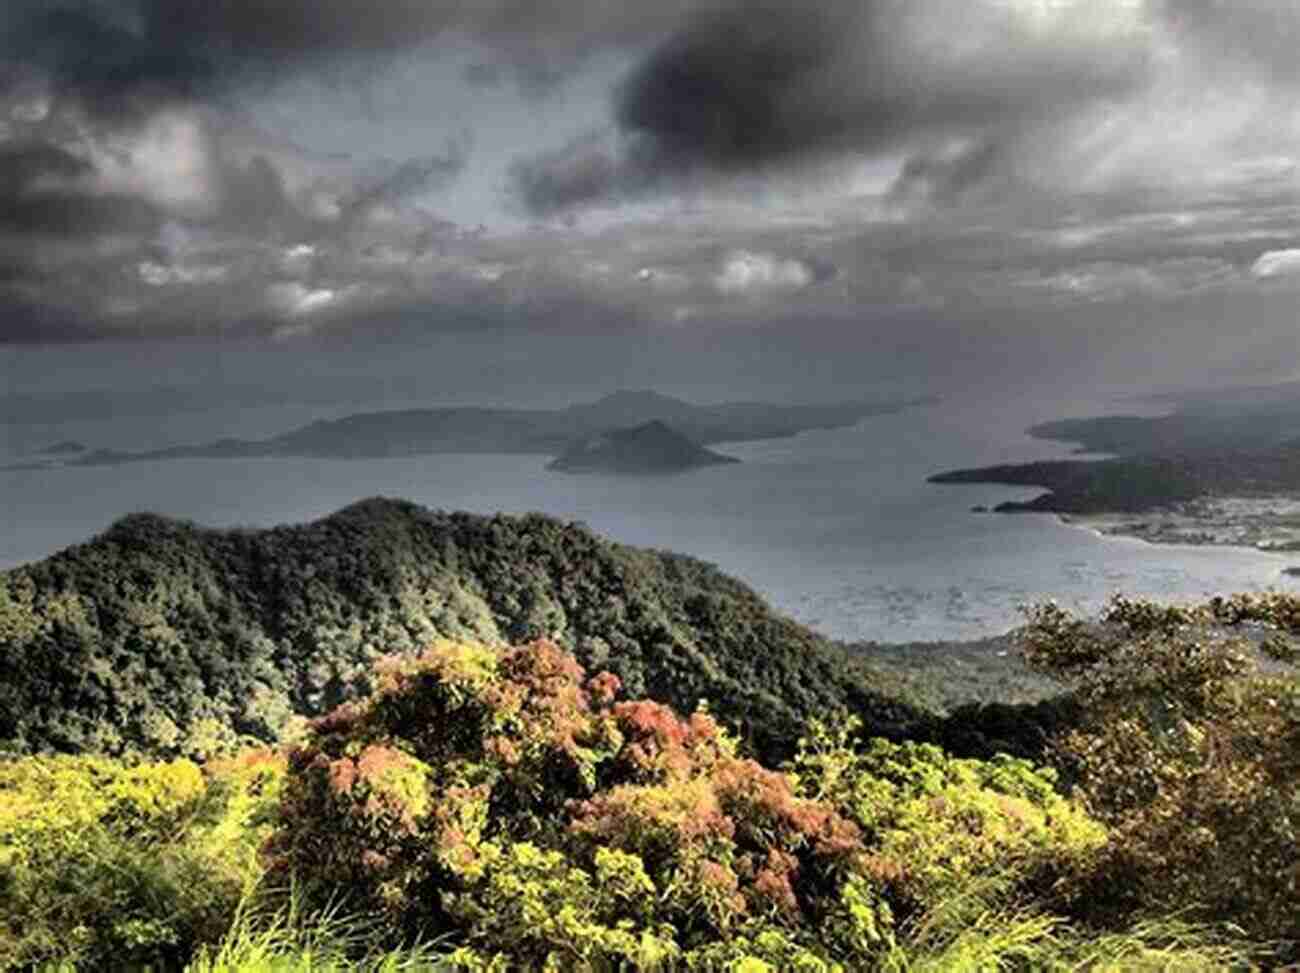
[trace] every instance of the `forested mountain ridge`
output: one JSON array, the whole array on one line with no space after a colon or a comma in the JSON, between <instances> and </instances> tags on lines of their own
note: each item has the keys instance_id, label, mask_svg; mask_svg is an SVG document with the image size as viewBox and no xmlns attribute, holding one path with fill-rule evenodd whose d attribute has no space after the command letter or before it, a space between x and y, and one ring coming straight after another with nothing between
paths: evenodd
<instances>
[{"instance_id":1,"label":"forested mountain ridge","mask_svg":"<svg viewBox=\"0 0 1300 973\"><path fill-rule=\"evenodd\" d=\"M272 740L295 714L317 714L369 689L371 662L382 654L417 651L439 638L470 638L501 645L547 636L572 649L585 666L613 671L633 693L651 696L690 712L700 699L762 744L790 746L806 719L843 705L855 709L877 733L892 733L923 718L919 710L897 700L900 688L813 632L773 612L752 590L705 563L681 555L631 548L604 540L585 528L539 515L490 517L434 511L396 500L365 500L311 524L262 530L214 530L145 513L123 518L98 538L0 576L0 748L115 753L137 750L153 754L199 752L240 735Z\"/></svg>"}]
</instances>

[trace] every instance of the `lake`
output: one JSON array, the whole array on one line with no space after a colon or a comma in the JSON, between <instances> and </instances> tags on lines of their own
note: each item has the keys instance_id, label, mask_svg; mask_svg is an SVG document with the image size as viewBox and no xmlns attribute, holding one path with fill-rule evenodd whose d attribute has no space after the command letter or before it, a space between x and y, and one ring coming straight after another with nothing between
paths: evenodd
<instances>
[{"instance_id":1,"label":"lake","mask_svg":"<svg viewBox=\"0 0 1300 973\"><path fill-rule=\"evenodd\" d=\"M790 439L716 446L745 462L664 478L573 477L546 471L544 456L441 455L378 461L286 459L185 461L0 473L0 567L11 567L88 538L125 513L148 510L217 525L267 525L316 518L361 497L380 495L405 498L436 508L492 512L539 511L579 522L620 541L695 554L746 580L783 611L835 638L890 641L967 639L1001 632L1019 622L1019 605L1050 597L1068 606L1092 610L1115 592L1178 599L1229 591L1300 587L1281 572L1296 559L1247 550L1152 546L1133 540L1104 538L1044 515L977 514L970 508L1037 492L990 486L926 485L925 476L946 469L1066 455L1068 446L1032 440L1022 431L1031 423L1063 416L1134 410L1130 402L1039 399L1033 401L966 397L866 420L854 428L806 433ZM356 411L355 403L347 407L269 406L9 426L2 449L9 463L51 443L74 438L90 446L141 449L228 436L268 436L321 416ZM594 398L574 391L572 402Z\"/></svg>"}]
</instances>

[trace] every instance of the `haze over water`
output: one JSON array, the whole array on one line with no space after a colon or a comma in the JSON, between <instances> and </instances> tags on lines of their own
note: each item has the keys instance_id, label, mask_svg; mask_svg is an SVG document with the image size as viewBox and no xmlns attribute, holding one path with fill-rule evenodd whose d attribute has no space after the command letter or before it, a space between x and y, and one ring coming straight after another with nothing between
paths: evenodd
<instances>
[{"instance_id":1,"label":"haze over water","mask_svg":"<svg viewBox=\"0 0 1300 973\"><path fill-rule=\"evenodd\" d=\"M973 514L971 507L1036 493L994 486L935 486L925 477L943 469L1062 456L1070 447L1032 440L1023 431L1031 423L1062 416L1135 411L1134 403L1102 398L968 392L897 414L869 418L854 428L811 432L789 439L717 446L745 462L676 476L645 478L577 477L547 472L542 456L444 455L361 461L299 459L199 460L0 473L0 567L12 567L88 539L128 512L149 510L216 526L260 526L313 519L366 496L402 497L431 507L485 513L538 511L581 522L616 540L696 555L747 581L781 610L833 637L852 640L910 641L972 638L999 633L1018 623L1021 603L1051 597L1070 607L1095 608L1114 592L1175 598L1294 585L1280 573L1295 559L1246 550L1159 546L1098 536L1045 515ZM380 401L342 406L265 405L6 426L3 462L15 462L52 443L73 438L93 448L151 448L228 436L255 437L277 434L318 417L404 405L499 403L504 397L446 388L436 401ZM551 406L591 400L612 389L601 387L514 389L516 402ZM699 389L661 388L708 403ZM853 389L838 387L835 398L854 398ZM856 397L877 397L879 389L862 388Z\"/></svg>"}]
</instances>

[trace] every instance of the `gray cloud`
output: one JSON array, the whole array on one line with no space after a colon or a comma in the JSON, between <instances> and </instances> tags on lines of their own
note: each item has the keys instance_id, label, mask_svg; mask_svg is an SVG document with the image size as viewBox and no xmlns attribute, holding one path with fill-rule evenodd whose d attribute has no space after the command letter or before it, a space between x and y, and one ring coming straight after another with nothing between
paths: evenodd
<instances>
[{"instance_id":1,"label":"gray cloud","mask_svg":"<svg viewBox=\"0 0 1300 973\"><path fill-rule=\"evenodd\" d=\"M449 141L443 153L410 160L390 166L368 185L362 185L346 204L347 217L361 216L378 206L400 204L412 196L446 188L462 173L469 160L472 149L472 137L466 132L460 140Z\"/></svg>"},{"instance_id":2,"label":"gray cloud","mask_svg":"<svg viewBox=\"0 0 1300 973\"><path fill-rule=\"evenodd\" d=\"M614 199L632 198L656 187L658 183L652 159L642 159L608 131L595 131L579 136L558 149L515 160L511 165L509 175L512 196L529 214L545 217L564 212L589 203Z\"/></svg>"},{"instance_id":3,"label":"gray cloud","mask_svg":"<svg viewBox=\"0 0 1300 973\"><path fill-rule=\"evenodd\" d=\"M474 0L370 0L134 0L9 0L0 14L0 32L7 40L0 48L58 78L61 86L103 104L119 96L144 92L189 98L245 79L274 77L305 68L318 70L326 60L391 55L448 34L475 39L510 60L522 82L542 88L567 71L569 64L605 47L641 43L678 23L683 15L711 0L670 0L647 6L591 0ZM471 77L490 79L492 72L482 64Z\"/></svg>"},{"instance_id":4,"label":"gray cloud","mask_svg":"<svg viewBox=\"0 0 1300 973\"><path fill-rule=\"evenodd\" d=\"M1281 250L1264 252L1251 267L1252 274L1259 279L1284 278L1300 278L1300 249Z\"/></svg>"},{"instance_id":5,"label":"gray cloud","mask_svg":"<svg viewBox=\"0 0 1300 973\"><path fill-rule=\"evenodd\" d=\"M125 193L97 193L87 188L88 177L93 174L93 166L58 146L46 142L33 141L16 144L0 144L0 231L40 237L76 237L110 231L155 232L161 221L161 213L148 201Z\"/></svg>"},{"instance_id":6,"label":"gray cloud","mask_svg":"<svg viewBox=\"0 0 1300 973\"><path fill-rule=\"evenodd\" d=\"M36 0L18 0L6 6L6 47L12 55L21 52L23 61L62 78L102 82L106 85L127 81L132 74L144 79L165 78L177 73L174 67L152 59L149 41L135 30L129 6L122 4L41 3Z\"/></svg>"},{"instance_id":7,"label":"gray cloud","mask_svg":"<svg viewBox=\"0 0 1300 973\"><path fill-rule=\"evenodd\" d=\"M898 203L919 200L950 205L961 201L977 190L987 191L988 185L997 173L1007 173L1009 157L1013 154L1008 143L993 136L950 154L921 153L911 156L904 164L890 191L891 198Z\"/></svg>"},{"instance_id":8,"label":"gray cloud","mask_svg":"<svg viewBox=\"0 0 1300 973\"><path fill-rule=\"evenodd\" d=\"M594 328L602 316L616 327L735 327L808 315L839 322L869 307L1062 309L1197 299L1205 294L1282 293L1270 256L1295 251L1300 122L1294 111L1296 7L1290 0L1089 0L1052 4L1015 0L477 0L13 0L0 18L0 304L9 309L0 339L204 331L296 334L369 326L418 314L433 327ZM340 79L358 77L377 88L365 131L378 134L389 109L440 134L381 146L339 138L328 157L291 145L268 115L242 109L274 102L280 118L306 105L301 138L337 117L348 132ZM483 209L487 235L451 224L431 196L464 178L487 199L504 180L516 211ZM496 156L471 160L472 140L428 141L472 124ZM383 107L384 69L405 86ZM532 228L506 217L520 213L558 223Z\"/></svg>"},{"instance_id":9,"label":"gray cloud","mask_svg":"<svg viewBox=\"0 0 1300 973\"><path fill-rule=\"evenodd\" d=\"M103 98L143 88L192 97L246 77L320 66L323 59L390 55L441 37L469 38L497 52L511 70L545 87L584 57L603 50L649 51L618 96L617 115L625 128L657 135L665 152L722 164L741 163L846 140L855 145L887 138L898 128L1036 115L1070 101L1124 92L1144 77L1157 31L1295 76L1300 13L1289 0L1110 0L1052 7L958 0L669 0L648 4L623 0L370 0L9 0L0 18L9 56ZM501 64L484 58L468 68L467 79L499 80Z\"/></svg>"},{"instance_id":10,"label":"gray cloud","mask_svg":"<svg viewBox=\"0 0 1300 973\"><path fill-rule=\"evenodd\" d=\"M1261 239L1295 242L1292 208L1253 211L1250 231L1243 234L1236 208L1217 199L1160 216L1116 202L1014 215L981 209L964 218L865 222L849 211L829 223L806 220L772 224L707 210L657 223L626 224L596 233L541 229L511 236L482 237L456 227L382 222L339 236L323 231L312 243L234 238L216 226L201 234L168 228L154 239L103 258L74 252L45 276L51 337L95 334L260 333L285 337L409 326L459 333L496 328L504 338L525 333L592 334L633 329L709 332L785 327L781 322L804 319L847 328L856 317L894 308L917 314L998 316L1015 310L1053 333L1060 313L1092 307L1126 320L1135 308L1176 307L1195 317L1194 301L1206 299L1217 316L1231 302L1276 290L1260 272ZM31 301L27 313L7 325L9 341L37 339ZM20 296L0 283L0 295Z\"/></svg>"},{"instance_id":11,"label":"gray cloud","mask_svg":"<svg viewBox=\"0 0 1300 973\"><path fill-rule=\"evenodd\" d=\"M468 85L478 88L494 88L502 83L502 71L499 65L488 62L476 62L468 65L462 70L462 77Z\"/></svg>"},{"instance_id":12,"label":"gray cloud","mask_svg":"<svg viewBox=\"0 0 1300 973\"><path fill-rule=\"evenodd\" d=\"M1179 38L1197 44L1206 56L1215 61L1231 60L1259 69L1275 78L1291 83L1300 79L1300 6L1281 0L1164 0L1158 6L1159 13Z\"/></svg>"},{"instance_id":13,"label":"gray cloud","mask_svg":"<svg viewBox=\"0 0 1300 973\"><path fill-rule=\"evenodd\" d=\"M623 138L617 152L585 144L520 162L516 169L522 197L541 215L568 205L639 193L703 173L742 173L793 165L836 153L878 154L914 150L919 142L972 137L980 143L954 164L920 159L909 181L938 181L942 192L962 189L994 161L990 132L1056 121L1102 100L1127 97L1148 84L1152 55L1138 15L1110 3L1091 21L1079 14L1046 28L1036 27L1023 9L993 3L928 0L906 4L883 0L808 3L791 0L753 0L703 5L683 26L646 56L614 94L614 116Z\"/></svg>"},{"instance_id":14,"label":"gray cloud","mask_svg":"<svg viewBox=\"0 0 1300 973\"><path fill-rule=\"evenodd\" d=\"M465 168L471 145L464 137L417 159L367 163L317 157L258 129L204 87L203 74L154 59L152 34L118 4L88 3L72 7L19 4L0 15L18 26L28 49L0 77L0 340L60 340L96 335L261 332L275 329L277 317L292 319L344 307L371 292L358 284L353 250L373 244L372 228L383 223L379 236L419 237L426 248L437 234L436 221L410 206L410 199L447 188ZM287 247L320 244L322 281L283 282L271 271ZM187 254L160 243L164 228L178 228L179 236L204 242L205 253ZM0 46L18 42L7 32Z\"/></svg>"}]
</instances>

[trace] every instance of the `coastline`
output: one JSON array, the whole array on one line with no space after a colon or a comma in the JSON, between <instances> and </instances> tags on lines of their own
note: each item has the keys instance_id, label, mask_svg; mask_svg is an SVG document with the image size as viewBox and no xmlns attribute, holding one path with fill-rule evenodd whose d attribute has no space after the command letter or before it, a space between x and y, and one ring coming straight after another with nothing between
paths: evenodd
<instances>
[{"instance_id":1,"label":"coastline","mask_svg":"<svg viewBox=\"0 0 1300 973\"><path fill-rule=\"evenodd\" d=\"M1055 513L1058 521L1065 525L1088 531L1099 537L1166 547L1223 547L1277 555L1280 561L1291 559L1300 565L1300 497L1289 496L1207 498L1155 509L1141 514L1107 513Z\"/></svg>"}]
</instances>

